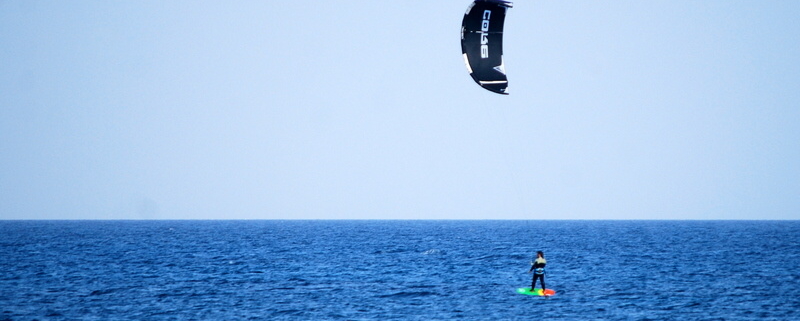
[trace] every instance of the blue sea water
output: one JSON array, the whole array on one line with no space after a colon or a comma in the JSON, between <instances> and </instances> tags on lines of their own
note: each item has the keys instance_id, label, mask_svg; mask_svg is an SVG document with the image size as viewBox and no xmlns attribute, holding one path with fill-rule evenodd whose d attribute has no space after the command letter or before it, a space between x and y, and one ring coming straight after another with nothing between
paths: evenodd
<instances>
[{"instance_id":1,"label":"blue sea water","mask_svg":"<svg viewBox=\"0 0 800 321\"><path fill-rule=\"evenodd\" d=\"M800 222L796 221L0 221L0 320L386 320L602 320L800 320ZM544 250L548 263L547 286L558 291L550 298L515 294L515 288L530 286L529 264L537 250Z\"/></svg>"}]
</instances>

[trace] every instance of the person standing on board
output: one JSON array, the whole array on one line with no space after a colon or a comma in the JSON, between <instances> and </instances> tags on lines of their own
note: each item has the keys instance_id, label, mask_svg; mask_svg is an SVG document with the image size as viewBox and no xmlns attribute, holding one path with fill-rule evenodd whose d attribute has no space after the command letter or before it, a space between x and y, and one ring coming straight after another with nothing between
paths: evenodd
<instances>
[{"instance_id":1,"label":"person standing on board","mask_svg":"<svg viewBox=\"0 0 800 321\"><path fill-rule=\"evenodd\" d=\"M539 278L543 292L545 289L545 269L546 261L544 255L542 251L537 251L537 257L535 261L530 264L532 264L531 268L528 273L533 272L533 277L531 287L531 292L535 287L536 282Z\"/></svg>"}]
</instances>

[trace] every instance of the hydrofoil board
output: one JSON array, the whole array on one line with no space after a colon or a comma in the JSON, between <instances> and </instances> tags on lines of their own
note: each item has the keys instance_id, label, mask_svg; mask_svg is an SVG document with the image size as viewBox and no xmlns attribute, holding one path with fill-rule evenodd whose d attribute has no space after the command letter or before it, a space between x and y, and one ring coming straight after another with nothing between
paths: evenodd
<instances>
[{"instance_id":1,"label":"hydrofoil board","mask_svg":"<svg viewBox=\"0 0 800 321\"><path fill-rule=\"evenodd\" d=\"M534 289L528 288L517 288L517 293L522 294L529 295L546 296L550 296L555 295L556 292L552 289L547 289L543 291L543 290L538 288Z\"/></svg>"}]
</instances>

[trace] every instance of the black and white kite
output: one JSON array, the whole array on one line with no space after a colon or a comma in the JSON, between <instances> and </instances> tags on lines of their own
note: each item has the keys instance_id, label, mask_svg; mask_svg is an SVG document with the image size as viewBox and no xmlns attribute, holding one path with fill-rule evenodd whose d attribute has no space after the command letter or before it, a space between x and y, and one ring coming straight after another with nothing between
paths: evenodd
<instances>
[{"instance_id":1,"label":"black and white kite","mask_svg":"<svg viewBox=\"0 0 800 321\"><path fill-rule=\"evenodd\" d=\"M507 94L508 82L503 62L503 30L506 11L513 6L511 2L499 0L475 0L467 9L462 22L461 35L461 44L463 57L468 71L476 83L490 91L501 94Z\"/></svg>"}]
</instances>

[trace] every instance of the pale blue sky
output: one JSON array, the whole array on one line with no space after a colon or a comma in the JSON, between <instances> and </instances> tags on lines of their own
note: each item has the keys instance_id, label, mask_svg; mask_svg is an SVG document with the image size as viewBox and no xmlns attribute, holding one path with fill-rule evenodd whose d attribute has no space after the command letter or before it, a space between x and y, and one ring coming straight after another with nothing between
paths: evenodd
<instances>
[{"instance_id":1,"label":"pale blue sky","mask_svg":"<svg viewBox=\"0 0 800 321\"><path fill-rule=\"evenodd\" d=\"M469 1L66 1L0 0L0 219L423 219L800 219L800 1L676 1L515 1L506 21L504 52L510 95L500 96L479 88L468 75L459 50L460 21Z\"/></svg>"}]
</instances>

